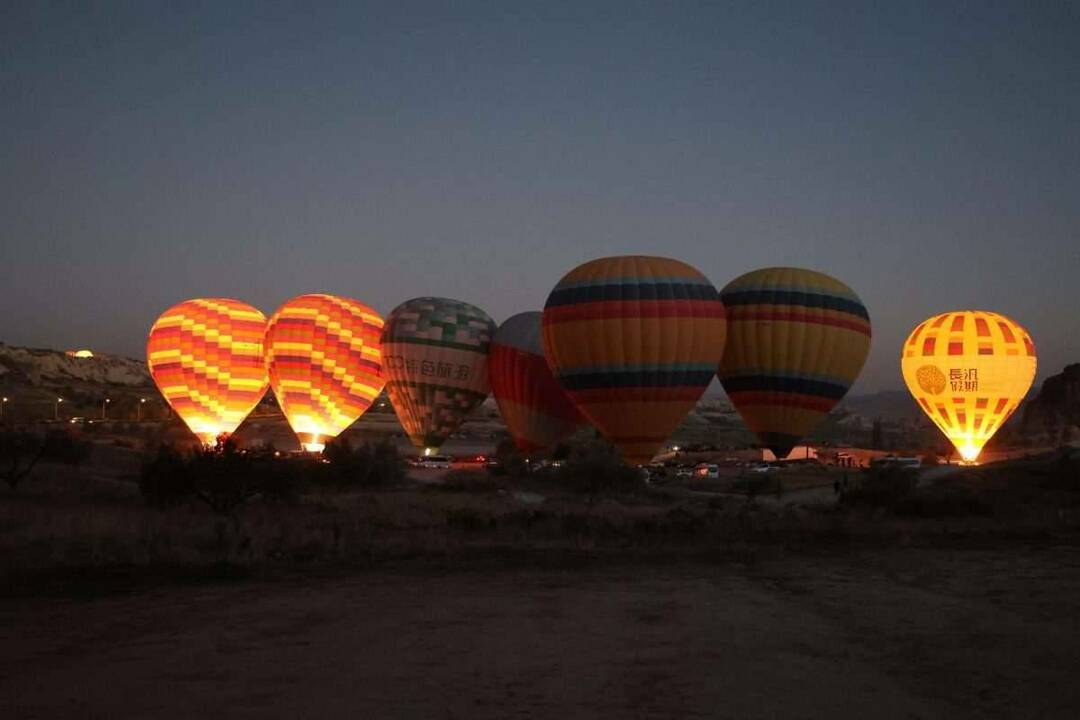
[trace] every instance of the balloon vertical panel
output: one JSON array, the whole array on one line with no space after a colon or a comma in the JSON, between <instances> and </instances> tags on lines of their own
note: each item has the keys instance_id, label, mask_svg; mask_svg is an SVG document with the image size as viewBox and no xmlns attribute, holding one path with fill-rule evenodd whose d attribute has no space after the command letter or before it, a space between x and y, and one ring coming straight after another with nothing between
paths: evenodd
<instances>
[{"instance_id":1,"label":"balloon vertical panel","mask_svg":"<svg viewBox=\"0 0 1080 720\"><path fill-rule=\"evenodd\" d=\"M202 298L184 301L167 309L151 327L147 343L147 359L149 372L167 402L203 444L212 444L219 435L232 433L261 400L267 388L268 378L264 364L263 347L266 319L262 312L248 304L230 298Z\"/></svg>"},{"instance_id":2,"label":"balloon vertical panel","mask_svg":"<svg viewBox=\"0 0 1080 720\"><path fill-rule=\"evenodd\" d=\"M747 273L729 283L720 291L728 316L729 337L718 375L735 408L763 445L780 458L786 457L792 448L812 432L840 400L860 374L870 347L871 326L868 312L858 295L844 283L823 273L797 268L766 268Z\"/></svg>"},{"instance_id":3,"label":"balloon vertical panel","mask_svg":"<svg viewBox=\"0 0 1080 720\"><path fill-rule=\"evenodd\" d=\"M489 316L478 307L454 299L423 297L406 301L390 312L382 335L385 364L388 378L387 391L399 419L414 446L431 451L437 450L475 408L484 401L489 391L488 356L495 325Z\"/></svg>"}]
</instances>

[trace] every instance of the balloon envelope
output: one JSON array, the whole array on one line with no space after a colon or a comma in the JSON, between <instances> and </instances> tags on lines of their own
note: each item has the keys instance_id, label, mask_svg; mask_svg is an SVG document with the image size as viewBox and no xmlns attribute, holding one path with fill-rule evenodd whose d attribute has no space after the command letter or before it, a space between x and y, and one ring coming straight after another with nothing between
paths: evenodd
<instances>
[{"instance_id":1,"label":"balloon envelope","mask_svg":"<svg viewBox=\"0 0 1080 720\"><path fill-rule=\"evenodd\" d=\"M203 444L211 445L220 434L232 433L264 396L268 382L263 355L263 340L267 319L259 310L241 301L225 298L189 299L168 309L152 325L147 344L147 358L150 374L168 403Z\"/></svg>"},{"instance_id":2,"label":"balloon envelope","mask_svg":"<svg viewBox=\"0 0 1080 720\"><path fill-rule=\"evenodd\" d=\"M965 461L974 462L985 444L1016 409L1032 384L1036 372L1037 360L1034 345L1028 333L1016 322L998 313L979 311L954 311L937 315L920 324L907 339L902 348L901 369L908 388L924 411L954 445Z\"/></svg>"},{"instance_id":3,"label":"balloon envelope","mask_svg":"<svg viewBox=\"0 0 1080 720\"><path fill-rule=\"evenodd\" d=\"M551 447L573 434L583 421L573 402L555 379L544 357L541 336L541 312L527 312L512 316L500 325L491 344L489 363L489 373L491 388L502 418L518 449L527 453Z\"/></svg>"},{"instance_id":4,"label":"balloon envelope","mask_svg":"<svg viewBox=\"0 0 1080 720\"><path fill-rule=\"evenodd\" d=\"M581 412L617 447L628 462L647 463L664 444L709 385L723 352L725 336L725 313L715 288L697 269L677 260L642 255L597 259L579 266L564 276L549 295L543 315L543 336L545 355L554 374Z\"/></svg>"},{"instance_id":5,"label":"balloon envelope","mask_svg":"<svg viewBox=\"0 0 1080 720\"><path fill-rule=\"evenodd\" d=\"M488 364L489 347L496 326L484 311L470 304L446 298L423 297L409 300L395 308L388 316L382 337L388 394L403 427L414 445L429 452L437 451L449 436L486 397L489 391Z\"/></svg>"},{"instance_id":6,"label":"balloon envelope","mask_svg":"<svg viewBox=\"0 0 1080 720\"><path fill-rule=\"evenodd\" d=\"M271 316L266 333L266 362L270 383L283 413L305 450L320 451L326 440L335 437L359 418L370 406L384 386L380 337L383 326L383 319L371 308L355 300L326 294L307 294L288 300Z\"/></svg>"},{"instance_id":7,"label":"balloon envelope","mask_svg":"<svg viewBox=\"0 0 1080 720\"><path fill-rule=\"evenodd\" d=\"M787 457L793 447L814 430L851 387L862 369L870 347L871 327L868 312L857 294L843 282L822 273L798 268L764 268L739 276L720 291L728 316L728 340L718 375L732 403L762 444L780 458Z\"/></svg>"}]
</instances>

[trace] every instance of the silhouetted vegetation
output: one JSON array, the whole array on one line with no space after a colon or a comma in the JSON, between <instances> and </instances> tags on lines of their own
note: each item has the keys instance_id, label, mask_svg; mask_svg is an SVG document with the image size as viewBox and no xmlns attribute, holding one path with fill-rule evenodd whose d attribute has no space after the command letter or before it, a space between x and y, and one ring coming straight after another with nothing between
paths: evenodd
<instances>
[{"instance_id":1,"label":"silhouetted vegetation","mask_svg":"<svg viewBox=\"0 0 1080 720\"><path fill-rule=\"evenodd\" d=\"M555 469L552 477L559 485L574 492L587 496L591 505L600 494L633 492L644 487L643 475L639 469L630 467L623 463L617 450L607 442L598 440L585 444L574 446L559 468Z\"/></svg>"},{"instance_id":2,"label":"silhouetted vegetation","mask_svg":"<svg viewBox=\"0 0 1080 720\"><path fill-rule=\"evenodd\" d=\"M369 444L353 447L345 439L329 443L322 457L305 455L281 456L271 445L243 450L230 439L221 439L214 448L185 453L169 445L161 445L157 452L143 467L140 478L140 489L149 504L163 508L197 498L219 513L225 514L256 497L271 503L294 503L303 493L317 489L343 489L387 486L401 481L404 476L404 467L395 447L389 443Z\"/></svg>"},{"instance_id":3,"label":"silhouetted vegetation","mask_svg":"<svg viewBox=\"0 0 1080 720\"><path fill-rule=\"evenodd\" d=\"M5 431L0 434L0 471L3 479L10 489L15 490L21 481L29 475L36 464L42 457L44 446L40 439L32 433L21 431Z\"/></svg>"},{"instance_id":4,"label":"silhouetted vegetation","mask_svg":"<svg viewBox=\"0 0 1080 720\"><path fill-rule=\"evenodd\" d=\"M77 439L68 432L61 430L51 430L43 435L21 430L0 431L0 476L11 490L15 490L21 482L29 476L39 461L48 461L77 466L88 458L92 448L89 442Z\"/></svg>"}]
</instances>

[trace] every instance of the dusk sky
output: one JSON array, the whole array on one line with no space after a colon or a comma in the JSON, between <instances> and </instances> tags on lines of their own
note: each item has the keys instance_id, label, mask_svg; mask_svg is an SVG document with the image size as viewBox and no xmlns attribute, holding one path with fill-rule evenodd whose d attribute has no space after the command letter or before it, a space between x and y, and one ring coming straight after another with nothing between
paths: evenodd
<instances>
[{"instance_id":1,"label":"dusk sky","mask_svg":"<svg viewBox=\"0 0 1080 720\"><path fill-rule=\"evenodd\" d=\"M333 5L242 3L4 3L0 16L0 342L51 348L85 347L141 357L150 323L170 304L195 296L229 296L249 301L268 314L291 295L319 291L350 295L384 313L414 295L443 295L478 304L497 320L540 307L565 271L595 256L641 253L676 257L701 269L719 287L745 271L772 264L808 267L840 277L862 296L874 324L873 350L855 392L903 388L898 363L900 342L919 321L936 312L962 308L997 310L1027 326L1038 348L1041 378L1080 358L1080 5L1073 3L768 3L609 3L348 3Z\"/></svg>"}]
</instances>

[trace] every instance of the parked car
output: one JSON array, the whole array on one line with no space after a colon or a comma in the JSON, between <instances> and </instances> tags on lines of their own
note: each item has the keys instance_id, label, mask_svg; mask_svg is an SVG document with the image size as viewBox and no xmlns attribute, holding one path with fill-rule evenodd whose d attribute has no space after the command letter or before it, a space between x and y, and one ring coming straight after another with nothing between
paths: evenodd
<instances>
[{"instance_id":1,"label":"parked car","mask_svg":"<svg viewBox=\"0 0 1080 720\"><path fill-rule=\"evenodd\" d=\"M711 463L700 463L694 468L693 477L698 480L711 479L715 479L719 478L719 466Z\"/></svg>"},{"instance_id":2,"label":"parked car","mask_svg":"<svg viewBox=\"0 0 1080 720\"><path fill-rule=\"evenodd\" d=\"M418 461L419 468L432 469L451 469L452 457L444 455L431 455L422 457Z\"/></svg>"},{"instance_id":3,"label":"parked car","mask_svg":"<svg viewBox=\"0 0 1080 720\"><path fill-rule=\"evenodd\" d=\"M677 468L675 475L678 478L691 478L693 475L693 468L686 466L681 466Z\"/></svg>"}]
</instances>

